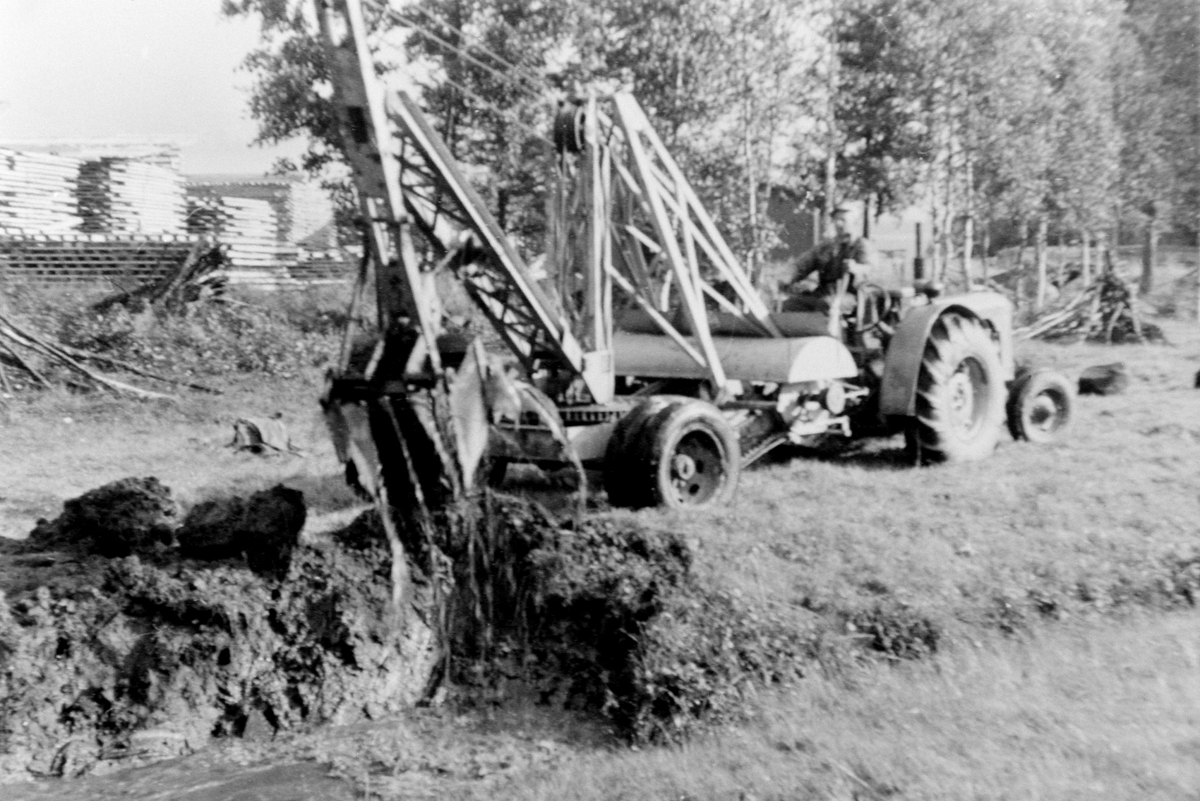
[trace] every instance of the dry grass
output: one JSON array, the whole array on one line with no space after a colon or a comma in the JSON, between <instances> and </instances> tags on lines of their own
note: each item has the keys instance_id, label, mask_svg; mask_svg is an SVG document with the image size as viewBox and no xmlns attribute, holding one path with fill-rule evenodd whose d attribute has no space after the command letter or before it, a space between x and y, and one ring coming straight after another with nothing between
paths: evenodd
<instances>
[{"instance_id":1,"label":"dry grass","mask_svg":"<svg viewBox=\"0 0 1200 801\"><path fill-rule=\"evenodd\" d=\"M680 748L645 752L613 751L582 756L560 767L486 794L491 798L584 800L589 799L858 799L1185 799L1200 793L1200 633L1193 613L1111 624L1055 627L1020 641L988 639L978 645L958 647L927 662L907 663L890 670L869 669L834 677L812 677L793 691L760 697L756 721Z\"/></svg>"},{"instance_id":2,"label":"dry grass","mask_svg":"<svg viewBox=\"0 0 1200 801\"><path fill-rule=\"evenodd\" d=\"M303 490L312 512L334 511L358 503L340 476L316 403L322 387L316 376L290 380L241 379L225 382L225 395L183 394L178 403L133 401L98 395L61 394L11 400L0 412L4 457L0 459L0 536L25 537L38 518L58 515L63 501L102 484L128 476L156 476L186 504L229 492L248 493L281 483ZM230 450L234 421L240 417L268 417L280 413L295 443L304 450L304 456L257 456Z\"/></svg>"},{"instance_id":3,"label":"dry grass","mask_svg":"<svg viewBox=\"0 0 1200 801\"><path fill-rule=\"evenodd\" d=\"M1128 392L1119 396L1078 398L1075 428L1065 441L1046 447L1006 441L992 458L978 463L915 469L904 463L900 441L877 443L859 452L817 459L800 458L748 473L734 505L709 515L642 513L649 524L686 531L700 540L715 580L773 603L814 609L877 603L881 598L915 607L946 625L975 624L1005 602L1026 599L1032 590L1064 603L1081 594L1095 594L1095 607L1122 598L1126 588L1153 581L1164 555L1195 553L1200 500L1195 477L1200 474L1200 394L1191 384L1200 364L1200 327L1177 324L1166 329L1174 345L1113 347L1027 343L1021 350L1035 364L1052 366L1072 376L1089 364L1125 360L1133 377Z\"/></svg>"}]
</instances>

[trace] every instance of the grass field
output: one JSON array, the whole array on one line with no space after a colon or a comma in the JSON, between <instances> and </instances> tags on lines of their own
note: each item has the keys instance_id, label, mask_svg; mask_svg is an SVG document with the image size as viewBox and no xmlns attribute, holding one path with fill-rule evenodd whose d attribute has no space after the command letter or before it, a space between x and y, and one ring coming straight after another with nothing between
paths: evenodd
<instances>
[{"instance_id":1,"label":"grass field","mask_svg":"<svg viewBox=\"0 0 1200 801\"><path fill-rule=\"evenodd\" d=\"M1200 574L1200 391L1192 387L1200 362L1200 326L1164 318L1168 344L1112 347L1021 342L1020 358L1074 375L1086 365L1124 361L1133 381L1120 396L1079 398L1074 430L1063 442L1045 447L1005 441L990 460L963 466L915 468L905 464L898 439L839 453L790 453L744 475L738 499L726 508L695 514L648 511L633 515L648 526L680 531L698 543L699 569L708 580L827 638L853 643L866 635L845 623L861 613L922 620L938 632L936 651L917 661L847 659L813 667L794 687L757 690L751 719L676 748L630 751L592 722L518 704L485 714L433 710L363 728L302 733L251 747L228 743L164 771L14 789L13 798L138 797L204 783L215 765L280 765L300 759L330 764L346 797L433 797L727 799L1200 798L1200 618L1193 607ZM223 380L224 396L186 395L177 402L134 402L93 395L18 397L0 407L0 534L23 537L38 517L56 515L64 499L127 475L156 475L187 503L220 494L248 492L282 482L306 492L312 530L333 525L360 507L341 481L316 410L320 382L316 373L284 379ZM281 415L305 456L259 457L227 449L236 417Z\"/></svg>"}]
</instances>

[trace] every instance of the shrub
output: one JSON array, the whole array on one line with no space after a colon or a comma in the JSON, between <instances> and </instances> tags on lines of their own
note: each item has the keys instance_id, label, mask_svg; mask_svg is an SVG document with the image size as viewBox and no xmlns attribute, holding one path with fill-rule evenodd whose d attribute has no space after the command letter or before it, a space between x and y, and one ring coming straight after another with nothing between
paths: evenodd
<instances>
[{"instance_id":1,"label":"shrub","mask_svg":"<svg viewBox=\"0 0 1200 801\"><path fill-rule=\"evenodd\" d=\"M58 335L65 344L127 361L148 369L192 375L213 375L237 372L287 377L329 364L337 348L337 322L332 315L321 325L309 318L307 329L294 325L286 316L250 305L200 301L178 314L152 309L132 310L118 304L100 313L86 309L61 316Z\"/></svg>"}]
</instances>

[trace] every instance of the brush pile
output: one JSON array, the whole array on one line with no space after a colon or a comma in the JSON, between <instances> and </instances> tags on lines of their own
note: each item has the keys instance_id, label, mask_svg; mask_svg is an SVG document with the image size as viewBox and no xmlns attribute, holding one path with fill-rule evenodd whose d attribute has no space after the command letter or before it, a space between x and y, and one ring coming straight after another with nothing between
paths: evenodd
<instances>
[{"instance_id":1,"label":"brush pile","mask_svg":"<svg viewBox=\"0 0 1200 801\"><path fill-rule=\"evenodd\" d=\"M1020 338L1064 339L1077 338L1109 344L1133 342L1162 341L1161 329L1142 320L1137 305L1136 287L1123 281L1111 270L1106 270L1065 306L1044 314L1029 325L1015 330L1015 335Z\"/></svg>"},{"instance_id":2,"label":"brush pile","mask_svg":"<svg viewBox=\"0 0 1200 801\"><path fill-rule=\"evenodd\" d=\"M93 312L103 312L116 305L128 307L145 306L176 310L187 303L222 294L228 281L224 271L230 266L225 247L214 243L209 237L202 237L191 249L183 262L155 281L149 282L129 291L124 291L104 298L90 306Z\"/></svg>"}]
</instances>

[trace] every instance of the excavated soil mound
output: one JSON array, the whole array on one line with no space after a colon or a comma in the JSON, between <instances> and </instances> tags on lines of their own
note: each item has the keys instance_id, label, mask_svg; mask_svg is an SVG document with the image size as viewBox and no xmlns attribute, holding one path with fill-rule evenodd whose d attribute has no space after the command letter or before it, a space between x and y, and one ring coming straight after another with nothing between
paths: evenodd
<instances>
[{"instance_id":1,"label":"excavated soil mound","mask_svg":"<svg viewBox=\"0 0 1200 801\"><path fill-rule=\"evenodd\" d=\"M283 487L223 505L224 517L212 505L186 530L177 529L177 514L168 490L153 479L127 479L68 502L60 519L40 525L27 541L0 543L0 782L39 775L72 776L187 753L213 737L294 726L301 722L342 722L381 714L415 702L426 690L436 662L431 630L414 614L400 621L391 606L389 552L380 538L296 544L304 516L301 494ZM172 543L179 533L198 539L201 519L209 523L208 534L223 527L237 535L211 561L186 556Z\"/></svg>"},{"instance_id":2,"label":"excavated soil mound","mask_svg":"<svg viewBox=\"0 0 1200 801\"><path fill-rule=\"evenodd\" d=\"M736 717L755 683L789 681L812 659L814 633L776 610L758 609L701 581L692 568L693 548L675 533L651 530L626 517L599 515L560 520L529 500L490 495L448 517L425 556L408 565L416 590L398 612L392 603L390 549L373 512L322 539L298 540L305 513L301 494L285 488L197 505L180 524L169 491L150 478L110 484L67 504L63 517L40 525L30 540L0 546L0 782L38 775L74 776L187 753L216 736L245 736L312 723L343 723L396 711L424 697L445 666L468 704L478 689L488 698L510 678L539 691L547 704L596 710L634 740L677 740L699 724ZM427 561L440 565L436 582L418 568Z\"/></svg>"}]
</instances>

